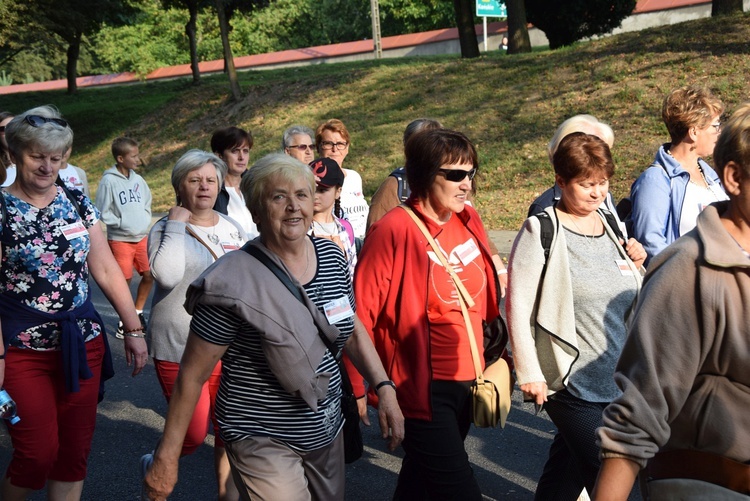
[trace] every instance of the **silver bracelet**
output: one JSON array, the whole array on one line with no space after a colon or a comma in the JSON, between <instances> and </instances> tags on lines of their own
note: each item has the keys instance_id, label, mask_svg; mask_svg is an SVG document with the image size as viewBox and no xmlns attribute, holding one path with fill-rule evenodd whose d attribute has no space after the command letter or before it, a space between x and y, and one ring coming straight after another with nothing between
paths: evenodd
<instances>
[{"instance_id":1,"label":"silver bracelet","mask_svg":"<svg viewBox=\"0 0 750 501\"><path fill-rule=\"evenodd\" d=\"M142 330L136 330L132 331L125 331L123 334L128 337L137 338L144 338L146 337L145 332L144 334ZM141 332L138 335L137 332Z\"/></svg>"}]
</instances>

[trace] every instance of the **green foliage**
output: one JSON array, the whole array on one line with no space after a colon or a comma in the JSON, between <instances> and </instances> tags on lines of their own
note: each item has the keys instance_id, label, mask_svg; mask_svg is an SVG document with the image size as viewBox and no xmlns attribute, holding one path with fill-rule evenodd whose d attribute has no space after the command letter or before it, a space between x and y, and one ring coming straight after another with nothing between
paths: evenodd
<instances>
[{"instance_id":1,"label":"green foliage","mask_svg":"<svg viewBox=\"0 0 750 501\"><path fill-rule=\"evenodd\" d=\"M231 19L230 43L235 56L255 54L372 38L369 2L344 0L271 0L267 7L251 8L248 14L236 9ZM142 13L126 26L105 26L94 39L93 51L99 56L101 73L129 71L144 75L162 66L189 63L188 41L183 28L189 16L182 0L169 0L170 9L163 8L160 0L141 0ZM454 24L452 3L441 0L380 0L381 34L387 36L450 27ZM197 28L198 42L198 60L203 61L223 58L217 15L213 9L203 9L198 16Z\"/></svg>"},{"instance_id":2,"label":"green foliage","mask_svg":"<svg viewBox=\"0 0 750 501\"><path fill-rule=\"evenodd\" d=\"M425 0L421 1L405 0L380 0L379 7L381 18L381 29L383 36L389 36L426 31L437 29L455 27L455 15L452 2L443 0Z\"/></svg>"},{"instance_id":3,"label":"green foliage","mask_svg":"<svg viewBox=\"0 0 750 501\"><path fill-rule=\"evenodd\" d=\"M12 84L13 80L11 76L6 74L5 70L1 70L3 71L0 71L0 86L7 86Z\"/></svg>"},{"instance_id":4,"label":"green foliage","mask_svg":"<svg viewBox=\"0 0 750 501\"><path fill-rule=\"evenodd\" d=\"M163 10L157 2L144 3L144 11L135 18L132 24L118 27L106 25L98 32L95 42L95 49L103 69L113 72L133 71L141 77L160 67L172 65L189 63L188 41L183 28L188 19L187 11L174 8Z\"/></svg>"},{"instance_id":5,"label":"green foliage","mask_svg":"<svg viewBox=\"0 0 750 501\"><path fill-rule=\"evenodd\" d=\"M584 38L608 33L620 26L622 20L633 12L637 0L569 0L564 2L545 0L525 0L527 20L545 33L550 43L550 48L554 49L571 44Z\"/></svg>"}]
</instances>

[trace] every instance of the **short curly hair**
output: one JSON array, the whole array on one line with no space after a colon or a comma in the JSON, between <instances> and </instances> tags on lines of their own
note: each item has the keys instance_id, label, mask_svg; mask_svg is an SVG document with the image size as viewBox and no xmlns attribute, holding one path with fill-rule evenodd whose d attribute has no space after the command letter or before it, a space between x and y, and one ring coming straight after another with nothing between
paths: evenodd
<instances>
[{"instance_id":1,"label":"short curly hair","mask_svg":"<svg viewBox=\"0 0 750 501\"><path fill-rule=\"evenodd\" d=\"M662 117L674 145L685 139L691 127L703 128L708 126L713 117L724 112L724 105L720 99L712 94L709 89L698 85L682 86L672 91L664 100L662 110Z\"/></svg>"}]
</instances>

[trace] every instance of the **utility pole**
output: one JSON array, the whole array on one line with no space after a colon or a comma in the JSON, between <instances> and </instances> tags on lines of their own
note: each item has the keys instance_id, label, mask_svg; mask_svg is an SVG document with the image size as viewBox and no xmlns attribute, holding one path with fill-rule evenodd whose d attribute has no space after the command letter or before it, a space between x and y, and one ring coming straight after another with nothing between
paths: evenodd
<instances>
[{"instance_id":1,"label":"utility pole","mask_svg":"<svg viewBox=\"0 0 750 501\"><path fill-rule=\"evenodd\" d=\"M378 0L370 0L373 38L375 58L378 59L382 58L381 31L380 24L379 9L379 5Z\"/></svg>"}]
</instances>

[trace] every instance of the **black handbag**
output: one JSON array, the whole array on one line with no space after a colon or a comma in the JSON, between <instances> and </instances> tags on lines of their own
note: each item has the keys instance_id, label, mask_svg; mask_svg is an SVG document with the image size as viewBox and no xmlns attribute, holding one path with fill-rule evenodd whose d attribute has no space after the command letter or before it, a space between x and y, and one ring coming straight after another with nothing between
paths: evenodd
<instances>
[{"instance_id":1,"label":"black handbag","mask_svg":"<svg viewBox=\"0 0 750 501\"><path fill-rule=\"evenodd\" d=\"M342 351L323 334L322 330L318 327L318 334L336 361L341 375L342 385L341 409L344 419L343 434L344 438L345 460L346 464L352 463L361 457L363 453L363 444L357 400L353 392L352 385L342 361ZM291 281L287 274L262 251L255 246L247 244L242 249L254 257L269 269L299 301L305 304L303 297L304 292ZM314 315L312 320L316 322Z\"/></svg>"}]
</instances>

